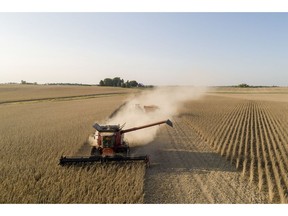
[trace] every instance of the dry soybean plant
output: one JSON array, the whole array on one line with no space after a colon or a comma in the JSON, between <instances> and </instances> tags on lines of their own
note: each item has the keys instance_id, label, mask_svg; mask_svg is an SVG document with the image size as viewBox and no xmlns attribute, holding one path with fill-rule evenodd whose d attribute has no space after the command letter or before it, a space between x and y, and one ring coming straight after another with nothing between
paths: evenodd
<instances>
[{"instance_id":1,"label":"dry soybean plant","mask_svg":"<svg viewBox=\"0 0 288 216\"><path fill-rule=\"evenodd\" d=\"M98 164L85 166L69 167L62 167L58 165L59 157L63 154L71 155L78 151L85 142L90 134L94 132L92 125L95 121L101 122L119 106L123 103L125 96L118 95L106 97L75 101L49 102L2 105L0 107L0 145L1 149L0 156L0 179L1 183L0 188L0 203L143 203L143 185L145 169L145 165L141 163L125 164Z\"/></svg>"},{"instance_id":2,"label":"dry soybean plant","mask_svg":"<svg viewBox=\"0 0 288 216\"><path fill-rule=\"evenodd\" d=\"M186 122L197 131L201 137L213 146L213 148L238 168L252 182L257 183L259 190L269 193L270 202L281 203L287 203L288 185L288 180L287 176L288 168L288 150L287 145L288 141L287 120L287 116L282 115L288 111L286 103L268 101L237 99L210 96L210 97L198 102L193 102L186 105L189 111L185 116Z\"/></svg>"}]
</instances>

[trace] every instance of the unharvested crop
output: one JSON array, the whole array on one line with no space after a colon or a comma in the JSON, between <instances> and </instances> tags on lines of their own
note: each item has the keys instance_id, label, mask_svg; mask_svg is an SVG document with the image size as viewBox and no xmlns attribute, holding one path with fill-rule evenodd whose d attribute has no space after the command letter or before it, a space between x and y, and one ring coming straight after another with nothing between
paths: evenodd
<instances>
[{"instance_id":1,"label":"unharvested crop","mask_svg":"<svg viewBox=\"0 0 288 216\"><path fill-rule=\"evenodd\" d=\"M0 104L0 203L280 203L287 203L288 140L287 95L284 90L279 94L267 95L247 92L239 94L236 89L211 92L203 98L187 102L185 98L194 99L194 95L185 97L177 106L166 97L154 100L138 101L139 97L127 97L127 94L101 93L102 87L98 92L101 96L88 99L86 97L78 98L72 97L78 95L76 88L74 93L60 92L50 94L46 90L45 95L56 100L36 100L32 102ZM153 137L153 141L144 145L135 147L135 153L150 154L151 167L147 170L143 163L114 163L64 167L58 166L59 156L64 155L89 155L88 137L96 131L91 127L95 121L101 124L109 123L122 124L129 117L116 112L123 103L130 105L128 114L134 112L134 103L145 105L158 105L160 109L177 108L163 116L154 113L157 118L171 118L175 128L159 127ZM13 97L18 100L36 97L27 94ZM131 122L137 126L144 122L135 122L132 117ZM64 95L72 98L57 100ZM1 92L6 96L5 101L9 100L8 94ZM143 130L144 135L148 131Z\"/></svg>"},{"instance_id":2,"label":"unharvested crop","mask_svg":"<svg viewBox=\"0 0 288 216\"><path fill-rule=\"evenodd\" d=\"M256 183L260 191L268 192L271 202L278 202L287 203L288 185L287 170L288 172L288 153L287 142L288 144L287 118L288 108L287 103L271 101L264 101L260 100L258 95L258 100L250 100L222 97L213 97L211 96L199 102L187 104L186 122L194 128L202 138L212 145L215 150L230 161L249 178L250 181Z\"/></svg>"},{"instance_id":3,"label":"unharvested crop","mask_svg":"<svg viewBox=\"0 0 288 216\"><path fill-rule=\"evenodd\" d=\"M0 108L0 174L0 192L0 203L143 203L143 184L145 165L141 163L125 164L109 164L103 165L99 164L93 165L70 167L62 167L58 165L59 158L62 154L71 155L78 153L85 143L89 135L94 132L92 126L95 121L100 122L105 122L105 118L115 110L125 99L126 95L110 96L84 100L32 103L1 105Z\"/></svg>"}]
</instances>

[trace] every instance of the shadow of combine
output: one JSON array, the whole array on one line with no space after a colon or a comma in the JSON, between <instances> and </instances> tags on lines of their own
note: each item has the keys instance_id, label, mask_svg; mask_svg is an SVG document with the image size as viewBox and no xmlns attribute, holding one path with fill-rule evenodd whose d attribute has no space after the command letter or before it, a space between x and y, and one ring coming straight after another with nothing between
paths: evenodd
<instances>
[{"instance_id":1,"label":"shadow of combine","mask_svg":"<svg viewBox=\"0 0 288 216\"><path fill-rule=\"evenodd\" d=\"M166 147L167 148L161 148L161 144L158 142L153 142L143 146L135 147L131 149L131 154L140 154L149 155L150 162L150 166L147 170L147 174L156 174L162 172L168 173L189 172L208 172L212 171L233 172L237 172L236 168L224 158L220 155L216 153L212 152L200 152L189 150L178 149Z\"/></svg>"},{"instance_id":2,"label":"shadow of combine","mask_svg":"<svg viewBox=\"0 0 288 216\"><path fill-rule=\"evenodd\" d=\"M88 140L86 140L79 148L73 155L76 156L89 156L91 153L91 147Z\"/></svg>"}]
</instances>

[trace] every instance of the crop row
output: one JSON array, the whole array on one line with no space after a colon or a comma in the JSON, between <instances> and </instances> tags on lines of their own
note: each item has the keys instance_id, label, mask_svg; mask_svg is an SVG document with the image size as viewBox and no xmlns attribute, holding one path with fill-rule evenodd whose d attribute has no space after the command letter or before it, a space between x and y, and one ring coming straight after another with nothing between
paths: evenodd
<instances>
[{"instance_id":1,"label":"crop row","mask_svg":"<svg viewBox=\"0 0 288 216\"><path fill-rule=\"evenodd\" d=\"M186 121L198 132L200 136L210 144L218 152L225 157L247 176L251 182L257 183L259 190L268 192L269 196L271 202L276 202L287 203L288 187L288 180L287 176L288 166L288 152L287 143L288 139L287 126L287 119L282 115L286 108L280 103L244 100L232 100L225 103L215 103L211 102L208 107L205 103L192 104L191 109L191 115L187 115Z\"/></svg>"},{"instance_id":2,"label":"crop row","mask_svg":"<svg viewBox=\"0 0 288 216\"><path fill-rule=\"evenodd\" d=\"M4 105L0 105L0 174L0 203L125 203L142 203L144 195L143 192L143 181L145 170L144 164L110 164L104 165L99 164L75 167L62 167L58 165L61 154L68 155L73 155L77 153L90 134L94 132L92 126L95 120L100 123L122 103L125 97L120 95L108 97L91 99L90 100L33 103Z\"/></svg>"}]
</instances>

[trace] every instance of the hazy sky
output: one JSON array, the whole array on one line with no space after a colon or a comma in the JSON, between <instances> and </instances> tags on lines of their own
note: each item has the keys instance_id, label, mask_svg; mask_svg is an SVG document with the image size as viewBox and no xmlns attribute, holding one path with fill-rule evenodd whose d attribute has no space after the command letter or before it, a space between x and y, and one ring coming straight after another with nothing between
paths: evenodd
<instances>
[{"instance_id":1,"label":"hazy sky","mask_svg":"<svg viewBox=\"0 0 288 216\"><path fill-rule=\"evenodd\" d=\"M187 85L233 85L241 83L247 83L253 85L288 85L288 13L0 13L0 83L26 81L39 83L56 82L87 83L98 84L101 79L118 76L126 80L136 80L145 84L162 85L180 84Z\"/></svg>"}]
</instances>

